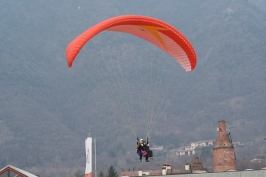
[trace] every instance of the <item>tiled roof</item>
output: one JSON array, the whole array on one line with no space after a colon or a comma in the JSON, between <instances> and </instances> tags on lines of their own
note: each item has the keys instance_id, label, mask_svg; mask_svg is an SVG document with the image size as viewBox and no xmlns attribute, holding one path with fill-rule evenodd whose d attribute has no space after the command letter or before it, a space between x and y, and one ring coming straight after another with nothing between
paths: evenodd
<instances>
[{"instance_id":1,"label":"tiled roof","mask_svg":"<svg viewBox=\"0 0 266 177\"><path fill-rule=\"evenodd\" d=\"M173 169L171 173L172 175L179 174L189 174L192 172L189 170L185 170Z\"/></svg>"},{"instance_id":2,"label":"tiled roof","mask_svg":"<svg viewBox=\"0 0 266 177\"><path fill-rule=\"evenodd\" d=\"M168 170L166 171L166 175L184 174L188 174L192 172L189 170L182 170L174 169L172 170ZM146 173L148 172L151 173L147 176L162 176L162 170L143 170L142 173ZM124 172L120 173L120 177L125 176L133 177L138 176L138 171L122 171ZM143 176L145 176L144 174Z\"/></svg>"},{"instance_id":3,"label":"tiled roof","mask_svg":"<svg viewBox=\"0 0 266 177\"><path fill-rule=\"evenodd\" d=\"M120 173L120 177L125 176L130 176L130 177L134 176L138 176L138 171L124 171Z\"/></svg>"},{"instance_id":4,"label":"tiled roof","mask_svg":"<svg viewBox=\"0 0 266 177\"><path fill-rule=\"evenodd\" d=\"M150 176L155 176L162 175L162 170L148 170L149 173L150 171ZM145 172L146 172L146 171L145 170Z\"/></svg>"},{"instance_id":5,"label":"tiled roof","mask_svg":"<svg viewBox=\"0 0 266 177\"><path fill-rule=\"evenodd\" d=\"M37 177L37 176L28 172L18 168L11 165L7 165L7 166L0 170L0 175L2 171L3 172L7 170L8 170L18 173L22 174L28 177Z\"/></svg>"}]
</instances>

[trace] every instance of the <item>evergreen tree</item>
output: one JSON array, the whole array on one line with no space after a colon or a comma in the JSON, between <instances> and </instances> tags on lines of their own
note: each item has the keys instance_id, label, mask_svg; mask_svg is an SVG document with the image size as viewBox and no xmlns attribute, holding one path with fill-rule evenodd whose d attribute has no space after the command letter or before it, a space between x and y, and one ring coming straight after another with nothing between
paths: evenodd
<instances>
[{"instance_id":1,"label":"evergreen tree","mask_svg":"<svg viewBox=\"0 0 266 177\"><path fill-rule=\"evenodd\" d=\"M79 170L75 172L74 175L76 177L84 177L85 174L80 170Z\"/></svg>"},{"instance_id":2,"label":"evergreen tree","mask_svg":"<svg viewBox=\"0 0 266 177\"><path fill-rule=\"evenodd\" d=\"M108 177L118 177L118 175L114 167L111 165L108 171Z\"/></svg>"},{"instance_id":3,"label":"evergreen tree","mask_svg":"<svg viewBox=\"0 0 266 177\"><path fill-rule=\"evenodd\" d=\"M98 175L98 177L105 177L104 173L101 171L100 172Z\"/></svg>"}]
</instances>

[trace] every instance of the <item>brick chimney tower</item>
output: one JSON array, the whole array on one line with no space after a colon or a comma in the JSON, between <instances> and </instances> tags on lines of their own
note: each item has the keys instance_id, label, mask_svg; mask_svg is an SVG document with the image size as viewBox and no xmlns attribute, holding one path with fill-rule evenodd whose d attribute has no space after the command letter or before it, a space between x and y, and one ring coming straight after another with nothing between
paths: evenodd
<instances>
[{"instance_id":1,"label":"brick chimney tower","mask_svg":"<svg viewBox=\"0 0 266 177\"><path fill-rule=\"evenodd\" d=\"M222 172L230 170L236 170L236 159L234 149L230 135L231 134L227 134L226 129L226 122L222 120L218 122L218 134L215 145L213 149L213 171L216 172Z\"/></svg>"}]
</instances>

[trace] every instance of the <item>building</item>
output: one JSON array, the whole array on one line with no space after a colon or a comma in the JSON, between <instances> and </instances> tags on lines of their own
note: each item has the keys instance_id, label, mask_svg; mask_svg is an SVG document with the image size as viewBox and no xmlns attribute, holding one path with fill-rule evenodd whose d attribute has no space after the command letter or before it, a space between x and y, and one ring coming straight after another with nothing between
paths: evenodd
<instances>
[{"instance_id":1,"label":"building","mask_svg":"<svg viewBox=\"0 0 266 177\"><path fill-rule=\"evenodd\" d=\"M176 155L179 156L188 155L188 156L196 154L195 153L195 147L189 146L183 146L185 147L181 147L177 150L176 151Z\"/></svg>"},{"instance_id":2,"label":"building","mask_svg":"<svg viewBox=\"0 0 266 177\"><path fill-rule=\"evenodd\" d=\"M35 175L23 170L13 166L9 165L0 170L0 177L40 177L37 175Z\"/></svg>"},{"instance_id":3,"label":"building","mask_svg":"<svg viewBox=\"0 0 266 177\"><path fill-rule=\"evenodd\" d=\"M252 163L264 163L265 161L265 159L259 158L255 158L249 161Z\"/></svg>"},{"instance_id":4,"label":"building","mask_svg":"<svg viewBox=\"0 0 266 177\"><path fill-rule=\"evenodd\" d=\"M188 155L186 156L195 155L196 151L196 148L199 147L213 146L215 141L213 140L205 140L203 141L192 142L191 141L190 146L185 146L181 147L176 150L175 151L176 155L179 156L183 156Z\"/></svg>"},{"instance_id":5,"label":"building","mask_svg":"<svg viewBox=\"0 0 266 177\"><path fill-rule=\"evenodd\" d=\"M215 145L213 149L213 171L216 172L224 172L230 170L236 170L236 159L234 149L234 147L230 136L231 135L226 132L226 125L225 121L221 120L223 121L219 121L218 126L218 134Z\"/></svg>"},{"instance_id":6,"label":"building","mask_svg":"<svg viewBox=\"0 0 266 177\"><path fill-rule=\"evenodd\" d=\"M238 142L232 142L235 148L236 147L241 147L245 146L245 144Z\"/></svg>"},{"instance_id":7,"label":"building","mask_svg":"<svg viewBox=\"0 0 266 177\"><path fill-rule=\"evenodd\" d=\"M192 171L188 168L182 169L172 169L170 164L166 163L164 163L162 169L160 170L144 170L140 169L136 171L125 171L121 172L120 177L127 177L144 176L160 176L169 175L186 174L190 174L191 172Z\"/></svg>"},{"instance_id":8,"label":"building","mask_svg":"<svg viewBox=\"0 0 266 177\"><path fill-rule=\"evenodd\" d=\"M150 150L160 151L164 150L163 146L161 145L159 146L154 146L150 147Z\"/></svg>"},{"instance_id":9,"label":"building","mask_svg":"<svg viewBox=\"0 0 266 177\"><path fill-rule=\"evenodd\" d=\"M200 162L199 157L197 157L194 159L191 169L192 167L192 173L205 173L206 171L202 163Z\"/></svg>"},{"instance_id":10,"label":"building","mask_svg":"<svg viewBox=\"0 0 266 177\"><path fill-rule=\"evenodd\" d=\"M196 148L197 147L213 146L215 141L216 140L207 140L203 141L191 142L191 146Z\"/></svg>"}]
</instances>

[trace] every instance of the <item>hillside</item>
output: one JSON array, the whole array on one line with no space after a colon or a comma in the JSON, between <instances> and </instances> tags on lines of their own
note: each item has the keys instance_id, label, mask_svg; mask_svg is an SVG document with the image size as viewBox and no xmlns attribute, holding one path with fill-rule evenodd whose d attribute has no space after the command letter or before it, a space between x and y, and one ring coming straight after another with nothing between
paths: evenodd
<instances>
[{"instance_id":1,"label":"hillside","mask_svg":"<svg viewBox=\"0 0 266 177\"><path fill-rule=\"evenodd\" d=\"M258 140L262 140L266 133L265 105L266 71L266 19L262 1L232 1L214 2L209 0L188 2L173 0L167 3L159 1L155 3L149 1L112 1L102 0L56 1L16 2L4 0L0 2L0 35L0 88L1 92L0 101L0 165L9 164L28 169L43 176L69 174L85 167L84 141L90 130L97 139L98 169L106 170L112 164L119 170L129 167L137 167L135 151L135 136L123 121L132 115L138 136L145 136L145 131L148 120L143 120L149 112L157 116L151 135L152 144L163 145L169 149L185 145L192 141L207 139L215 139L217 122L225 119L234 140L244 142ZM147 42L130 35L104 32L98 35L87 44L80 53L72 68L67 67L65 56L65 48L73 38L91 26L107 18L124 14L138 14L150 16L166 21L181 31L192 43L197 53L198 62L195 70L187 73L169 56ZM155 166L168 159L167 153L158 154L158 160L150 164ZM130 104L131 110L125 106ZM156 87L159 79L160 86ZM151 105L153 101L158 104Z\"/></svg>"}]
</instances>

